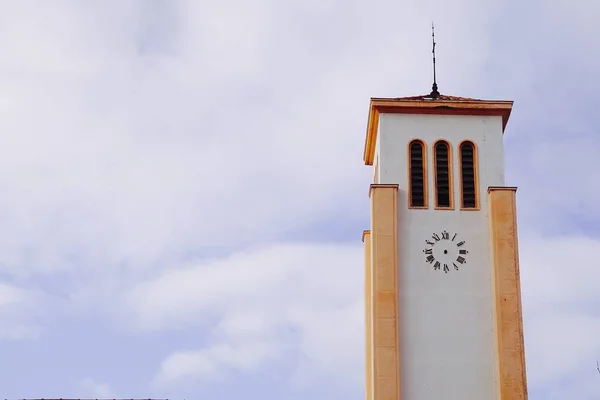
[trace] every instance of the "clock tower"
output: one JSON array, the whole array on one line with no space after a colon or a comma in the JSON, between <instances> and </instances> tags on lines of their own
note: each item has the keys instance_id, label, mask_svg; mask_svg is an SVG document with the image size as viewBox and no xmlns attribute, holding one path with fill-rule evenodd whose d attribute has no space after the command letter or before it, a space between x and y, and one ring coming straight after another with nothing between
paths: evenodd
<instances>
[{"instance_id":1,"label":"clock tower","mask_svg":"<svg viewBox=\"0 0 600 400\"><path fill-rule=\"evenodd\" d=\"M370 186L371 226L363 235L365 250L366 356L366 400L522 400L527 399L515 204L516 187L505 187L503 161L503 134L512 109L512 101L490 101L441 95L435 90L429 95L399 98L371 98L363 161L374 169L374 183Z\"/></svg>"}]
</instances>

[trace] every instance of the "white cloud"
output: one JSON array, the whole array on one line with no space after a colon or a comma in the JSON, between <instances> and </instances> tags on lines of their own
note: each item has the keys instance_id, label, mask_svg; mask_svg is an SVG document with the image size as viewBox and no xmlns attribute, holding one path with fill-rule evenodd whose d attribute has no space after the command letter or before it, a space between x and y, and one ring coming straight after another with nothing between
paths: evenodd
<instances>
[{"instance_id":1,"label":"white cloud","mask_svg":"<svg viewBox=\"0 0 600 400\"><path fill-rule=\"evenodd\" d=\"M216 344L204 350L176 352L168 356L164 361L156 378L156 383L163 384L181 383L181 381L198 380L208 381L221 380L227 377L227 373L233 370L244 372L255 372L265 360L276 356L272 343L244 341L239 345L226 343Z\"/></svg>"},{"instance_id":2,"label":"white cloud","mask_svg":"<svg viewBox=\"0 0 600 400\"><path fill-rule=\"evenodd\" d=\"M114 396L114 394L107 383L99 383L94 380L90 378L86 378L81 380L79 384L80 393L84 396L91 396L109 398Z\"/></svg>"},{"instance_id":3,"label":"white cloud","mask_svg":"<svg viewBox=\"0 0 600 400\"><path fill-rule=\"evenodd\" d=\"M153 280L141 284L130 291L124 304L127 318L140 328L153 329L177 329L183 326L201 326L211 332L208 345L198 350L178 351L164 360L156 381L166 384L193 378L206 380L221 376L229 371L255 372L269 362L284 362L291 357L299 362L292 368L303 375L302 379L320 379L324 376L338 384L360 388L360 379L352 379L360 369L363 346L359 344L363 335L361 325L363 316L362 295L362 246L353 245L285 244L236 255L223 260L174 269Z\"/></svg>"},{"instance_id":4,"label":"white cloud","mask_svg":"<svg viewBox=\"0 0 600 400\"><path fill-rule=\"evenodd\" d=\"M540 312L548 309L558 303L568 306L578 306L588 304L598 298L598 277L600 273L595 259L597 251L600 246L600 240L586 237L551 237L543 236L529 237L525 236L522 240L525 244L521 246L520 254L522 269L522 278L527 300L532 311Z\"/></svg>"},{"instance_id":5,"label":"white cloud","mask_svg":"<svg viewBox=\"0 0 600 400\"><path fill-rule=\"evenodd\" d=\"M255 77L264 67L268 48L272 39L273 16L272 15L273 1L265 0L250 2L231 0L216 2L200 2L191 0L180 4L180 19L177 24L179 27L181 56L185 62L182 66L190 72L186 76L193 76L209 84L214 84L224 80Z\"/></svg>"},{"instance_id":6,"label":"white cloud","mask_svg":"<svg viewBox=\"0 0 600 400\"><path fill-rule=\"evenodd\" d=\"M41 332L41 327L36 319L39 315L44 295L36 291L17 287L4 283L0 283L0 339L8 339L12 340L36 337Z\"/></svg>"},{"instance_id":7,"label":"white cloud","mask_svg":"<svg viewBox=\"0 0 600 400\"><path fill-rule=\"evenodd\" d=\"M573 376L586 370L595 371L596 360L600 360L600 344L598 340L600 333L600 317L591 313L577 310L567 311L553 311L547 310L544 314L538 315L530 313L526 322L526 345L527 355L530 360L529 373L529 379L535 386L550 385L566 377Z\"/></svg>"},{"instance_id":8,"label":"white cloud","mask_svg":"<svg viewBox=\"0 0 600 400\"><path fill-rule=\"evenodd\" d=\"M595 367L596 360L600 358L600 315L596 312L600 299L599 292L600 272L595 261L597 250L600 246L600 240L581 237L525 237L521 246L521 270L524 310L526 350L530 382L537 387L550 385L566 377L575 376Z\"/></svg>"}]
</instances>

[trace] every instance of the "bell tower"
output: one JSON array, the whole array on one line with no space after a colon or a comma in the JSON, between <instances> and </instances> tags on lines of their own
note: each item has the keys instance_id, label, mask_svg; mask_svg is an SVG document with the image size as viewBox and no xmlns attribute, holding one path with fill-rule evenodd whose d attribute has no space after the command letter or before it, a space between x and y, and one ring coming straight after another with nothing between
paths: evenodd
<instances>
[{"instance_id":1,"label":"bell tower","mask_svg":"<svg viewBox=\"0 0 600 400\"><path fill-rule=\"evenodd\" d=\"M512 108L512 101L491 101L441 95L436 86L430 95L399 98L371 98L364 155L365 164L374 167L374 181L369 190L371 209L370 230L364 231L365 261L366 345L366 400L527 400L515 204L516 188L504 186L503 136Z\"/></svg>"}]
</instances>

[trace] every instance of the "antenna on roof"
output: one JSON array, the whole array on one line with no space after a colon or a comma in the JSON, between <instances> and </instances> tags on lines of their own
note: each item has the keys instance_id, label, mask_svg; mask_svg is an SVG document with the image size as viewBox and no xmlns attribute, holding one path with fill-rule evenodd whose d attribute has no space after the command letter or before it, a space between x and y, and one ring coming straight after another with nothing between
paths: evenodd
<instances>
[{"instance_id":1,"label":"antenna on roof","mask_svg":"<svg viewBox=\"0 0 600 400\"><path fill-rule=\"evenodd\" d=\"M430 94L431 98L437 98L440 94L438 90L438 86L436 80L436 67L435 62L436 64L435 53L435 44L436 46L435 39L434 25L432 21L432 41L433 45L432 49L433 61L433 81L432 90Z\"/></svg>"}]
</instances>

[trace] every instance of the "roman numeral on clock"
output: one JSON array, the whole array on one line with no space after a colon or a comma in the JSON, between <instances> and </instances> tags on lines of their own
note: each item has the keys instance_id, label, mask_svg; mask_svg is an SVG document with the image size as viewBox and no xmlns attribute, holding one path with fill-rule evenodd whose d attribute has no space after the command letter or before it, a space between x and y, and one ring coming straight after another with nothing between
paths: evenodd
<instances>
[{"instance_id":1,"label":"roman numeral on clock","mask_svg":"<svg viewBox=\"0 0 600 400\"><path fill-rule=\"evenodd\" d=\"M452 233L444 229L442 230L434 231L429 238L424 241L428 245L422 250L425 256L425 262L433 266L434 271L440 270L447 273L453 269L458 272L459 266L467 263L466 257L470 253L465 248L466 240L457 239L459 233ZM455 243L457 247L455 250L450 244L450 242ZM457 258L453 260L454 256Z\"/></svg>"}]
</instances>

